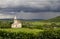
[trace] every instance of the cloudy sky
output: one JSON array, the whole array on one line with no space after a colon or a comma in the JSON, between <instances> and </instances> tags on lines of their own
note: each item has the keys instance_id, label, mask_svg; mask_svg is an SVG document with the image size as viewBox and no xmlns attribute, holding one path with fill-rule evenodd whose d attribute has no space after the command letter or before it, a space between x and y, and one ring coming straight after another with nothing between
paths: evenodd
<instances>
[{"instance_id":1,"label":"cloudy sky","mask_svg":"<svg viewBox=\"0 0 60 39\"><path fill-rule=\"evenodd\" d=\"M0 0L0 19L7 18L14 18L12 17L17 16L17 18L22 19L48 19L58 16L60 16L60 0Z\"/></svg>"}]
</instances>

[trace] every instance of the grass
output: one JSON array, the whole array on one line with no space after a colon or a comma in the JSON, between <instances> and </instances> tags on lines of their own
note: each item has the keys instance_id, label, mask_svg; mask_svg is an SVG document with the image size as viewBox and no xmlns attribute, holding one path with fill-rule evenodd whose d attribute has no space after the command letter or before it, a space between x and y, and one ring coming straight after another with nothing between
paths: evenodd
<instances>
[{"instance_id":1,"label":"grass","mask_svg":"<svg viewBox=\"0 0 60 39\"><path fill-rule=\"evenodd\" d=\"M30 22L34 25L43 25L48 24L46 25L51 25L52 22ZM60 22L55 22L55 24L59 25L60 23Z\"/></svg>"},{"instance_id":2,"label":"grass","mask_svg":"<svg viewBox=\"0 0 60 39\"><path fill-rule=\"evenodd\" d=\"M12 28L8 29L0 29L0 30L10 32L17 32L15 33L20 32L31 33L36 34L43 31L43 30L38 29L34 29L24 28L16 29L18 28Z\"/></svg>"}]
</instances>

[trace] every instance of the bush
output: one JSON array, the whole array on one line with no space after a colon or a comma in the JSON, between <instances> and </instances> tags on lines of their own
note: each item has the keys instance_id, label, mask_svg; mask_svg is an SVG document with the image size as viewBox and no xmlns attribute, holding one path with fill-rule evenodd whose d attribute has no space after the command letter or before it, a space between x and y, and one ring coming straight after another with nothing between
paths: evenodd
<instances>
[{"instance_id":1,"label":"bush","mask_svg":"<svg viewBox=\"0 0 60 39\"><path fill-rule=\"evenodd\" d=\"M60 30L45 30L45 31L39 34L39 38L44 39L60 39Z\"/></svg>"},{"instance_id":2,"label":"bush","mask_svg":"<svg viewBox=\"0 0 60 39\"><path fill-rule=\"evenodd\" d=\"M8 21L0 21L0 28L11 28L11 24L14 22Z\"/></svg>"},{"instance_id":3,"label":"bush","mask_svg":"<svg viewBox=\"0 0 60 39\"><path fill-rule=\"evenodd\" d=\"M0 30L0 38L3 39L60 39L60 30L45 30L42 32L37 33L36 35L32 33L20 32L10 32L6 31L2 30L4 31Z\"/></svg>"},{"instance_id":4,"label":"bush","mask_svg":"<svg viewBox=\"0 0 60 39\"><path fill-rule=\"evenodd\" d=\"M15 33L17 32L12 32L0 31L0 37L4 38L3 39L7 38L5 39L10 39L8 38L13 39L34 39L35 37L36 36L31 33L27 33L21 32Z\"/></svg>"}]
</instances>

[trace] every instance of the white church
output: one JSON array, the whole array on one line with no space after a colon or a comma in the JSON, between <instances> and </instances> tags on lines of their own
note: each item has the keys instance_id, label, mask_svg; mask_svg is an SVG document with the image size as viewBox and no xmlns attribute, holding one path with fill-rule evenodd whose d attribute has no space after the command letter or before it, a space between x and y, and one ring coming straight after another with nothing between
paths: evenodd
<instances>
[{"instance_id":1,"label":"white church","mask_svg":"<svg viewBox=\"0 0 60 39\"><path fill-rule=\"evenodd\" d=\"M22 28L22 23L21 22L17 20L16 15L14 18L14 22L11 26L11 28Z\"/></svg>"}]
</instances>

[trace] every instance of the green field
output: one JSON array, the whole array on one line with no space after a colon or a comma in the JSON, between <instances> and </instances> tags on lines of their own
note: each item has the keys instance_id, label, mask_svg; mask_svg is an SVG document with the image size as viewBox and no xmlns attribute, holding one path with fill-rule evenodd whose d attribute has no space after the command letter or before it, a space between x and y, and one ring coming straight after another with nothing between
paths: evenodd
<instances>
[{"instance_id":1,"label":"green field","mask_svg":"<svg viewBox=\"0 0 60 39\"><path fill-rule=\"evenodd\" d=\"M13 29L15 28L12 28L8 29L0 29L0 30L10 32L20 32L31 33L35 34L41 31L42 32L44 30L36 29L32 29L26 28L22 28L18 29L18 28Z\"/></svg>"},{"instance_id":2,"label":"green field","mask_svg":"<svg viewBox=\"0 0 60 39\"><path fill-rule=\"evenodd\" d=\"M49 20L45 20L39 21L41 20L35 21L31 20L33 21L29 20L30 21L22 20L21 19L22 27L23 28L11 28L11 24L13 23L13 20L3 20L5 21L1 20L0 21L0 39L60 39L60 17L55 17L57 18L47 19Z\"/></svg>"},{"instance_id":3,"label":"green field","mask_svg":"<svg viewBox=\"0 0 60 39\"><path fill-rule=\"evenodd\" d=\"M48 24L46 25L51 25L52 22L30 22L34 25L43 25ZM59 25L60 23L60 22L56 22L55 24Z\"/></svg>"},{"instance_id":4,"label":"green field","mask_svg":"<svg viewBox=\"0 0 60 39\"><path fill-rule=\"evenodd\" d=\"M9 28L11 29L0 29L0 39L60 39L60 28L58 29L59 28L55 29L44 30L38 29L31 29L25 28L15 29Z\"/></svg>"}]
</instances>

